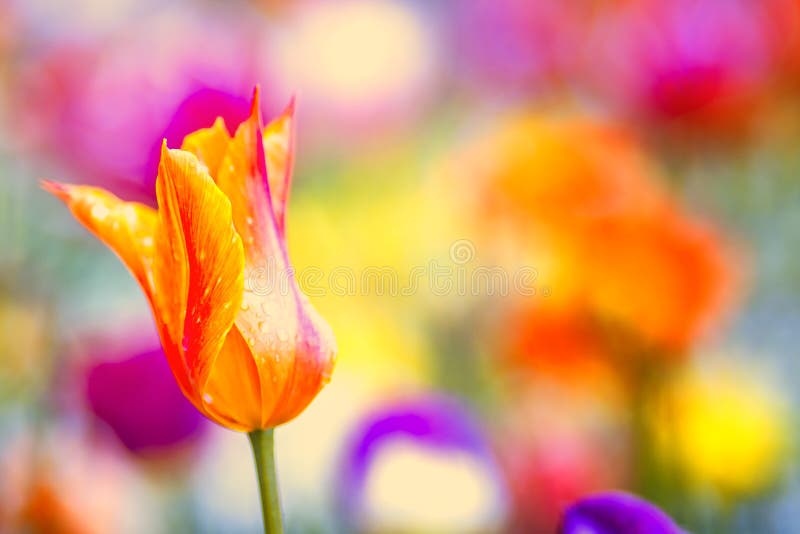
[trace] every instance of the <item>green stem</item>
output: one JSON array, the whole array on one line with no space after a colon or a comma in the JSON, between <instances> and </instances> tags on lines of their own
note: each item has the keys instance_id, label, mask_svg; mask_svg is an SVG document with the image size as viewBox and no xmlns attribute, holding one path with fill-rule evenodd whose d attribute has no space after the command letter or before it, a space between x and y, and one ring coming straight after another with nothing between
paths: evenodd
<instances>
[{"instance_id":1,"label":"green stem","mask_svg":"<svg viewBox=\"0 0 800 534\"><path fill-rule=\"evenodd\" d=\"M280 504L280 499L274 459L274 438L273 429L251 431L248 435L253 450L258 478L264 527L265 534L283 534L282 514Z\"/></svg>"}]
</instances>

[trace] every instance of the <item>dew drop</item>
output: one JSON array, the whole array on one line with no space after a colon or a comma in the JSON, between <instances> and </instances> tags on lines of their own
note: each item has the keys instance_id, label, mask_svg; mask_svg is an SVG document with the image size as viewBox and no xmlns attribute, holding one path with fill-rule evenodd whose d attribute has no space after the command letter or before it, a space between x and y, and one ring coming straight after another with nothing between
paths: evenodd
<instances>
[{"instance_id":1,"label":"dew drop","mask_svg":"<svg viewBox=\"0 0 800 534\"><path fill-rule=\"evenodd\" d=\"M253 217L248 216L246 219L247 224L251 226L254 224L254 220Z\"/></svg>"},{"instance_id":2,"label":"dew drop","mask_svg":"<svg viewBox=\"0 0 800 534\"><path fill-rule=\"evenodd\" d=\"M109 209L105 206L101 204L97 204L91 208L91 217L100 221L104 220L109 214Z\"/></svg>"},{"instance_id":3,"label":"dew drop","mask_svg":"<svg viewBox=\"0 0 800 534\"><path fill-rule=\"evenodd\" d=\"M257 325L258 329L263 332L266 332L267 328L267 323L263 321L259 321Z\"/></svg>"},{"instance_id":4,"label":"dew drop","mask_svg":"<svg viewBox=\"0 0 800 534\"><path fill-rule=\"evenodd\" d=\"M206 404L212 404L213 402L213 398L210 394L206 393L203 395L203 399Z\"/></svg>"},{"instance_id":5,"label":"dew drop","mask_svg":"<svg viewBox=\"0 0 800 534\"><path fill-rule=\"evenodd\" d=\"M245 302L244 301L241 305L241 310L246 311L250 308L249 304Z\"/></svg>"}]
</instances>

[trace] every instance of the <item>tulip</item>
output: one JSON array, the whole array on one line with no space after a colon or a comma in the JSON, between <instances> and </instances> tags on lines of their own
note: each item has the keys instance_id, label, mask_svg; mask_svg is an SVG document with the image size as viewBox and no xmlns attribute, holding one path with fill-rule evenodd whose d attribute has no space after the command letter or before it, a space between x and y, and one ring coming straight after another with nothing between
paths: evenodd
<instances>
[{"instance_id":1,"label":"tulip","mask_svg":"<svg viewBox=\"0 0 800 534\"><path fill-rule=\"evenodd\" d=\"M256 457L266 529L282 531L274 470L272 429L300 414L329 380L337 353L332 332L299 289L290 268L285 238L285 216L293 159L294 104L264 128L256 88L249 118L240 124L232 138L220 117L212 126L187 135L180 150L170 149L163 143L156 184L158 210L122 200L99 188L44 182L44 188L64 201L78 220L117 253L141 285L149 301L169 365L184 395L209 419L227 428L249 433Z\"/></svg>"},{"instance_id":2,"label":"tulip","mask_svg":"<svg viewBox=\"0 0 800 534\"><path fill-rule=\"evenodd\" d=\"M609 492L597 494L581 499L569 507L564 514L558 534L680 534L685 533L666 514L654 505L638 497L620 492Z\"/></svg>"}]
</instances>

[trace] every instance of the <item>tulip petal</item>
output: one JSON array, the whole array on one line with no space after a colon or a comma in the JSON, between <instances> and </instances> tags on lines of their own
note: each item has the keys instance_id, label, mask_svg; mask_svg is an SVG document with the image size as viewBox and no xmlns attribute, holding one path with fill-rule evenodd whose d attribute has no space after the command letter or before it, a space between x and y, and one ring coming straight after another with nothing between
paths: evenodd
<instances>
[{"instance_id":1,"label":"tulip petal","mask_svg":"<svg viewBox=\"0 0 800 534\"><path fill-rule=\"evenodd\" d=\"M289 421L301 413L316 395L329 381L335 364L337 348L332 330L327 323L301 293L298 297L298 305L295 348L287 384L280 393L278 409L271 414L264 413L264 423L273 426Z\"/></svg>"},{"instance_id":2,"label":"tulip petal","mask_svg":"<svg viewBox=\"0 0 800 534\"><path fill-rule=\"evenodd\" d=\"M279 233L285 237L285 215L291 183L293 165L294 161L295 125L295 101L293 97L285 111L266 126L263 133L263 141L270 192L274 214Z\"/></svg>"},{"instance_id":3,"label":"tulip petal","mask_svg":"<svg viewBox=\"0 0 800 534\"><path fill-rule=\"evenodd\" d=\"M154 267L155 292L160 316L166 327L168 338L163 340L166 351L181 354L195 395L193 400L197 405L199 392L203 390L211 369L231 327L242 300L244 259L241 241L233 227L230 203L194 155L184 151L167 149L164 143L156 186L159 209L159 229L156 242L157 252Z\"/></svg>"},{"instance_id":4,"label":"tulip petal","mask_svg":"<svg viewBox=\"0 0 800 534\"><path fill-rule=\"evenodd\" d=\"M214 420L223 421L225 425L236 430L248 432L261 427L261 389L259 373L252 353L237 327L230 330L215 362L202 397L204 408Z\"/></svg>"},{"instance_id":5,"label":"tulip petal","mask_svg":"<svg viewBox=\"0 0 800 534\"><path fill-rule=\"evenodd\" d=\"M64 201L77 220L116 253L138 281L148 298L152 303L153 287L152 264L155 251L155 236L157 217L155 210L145 205L134 202L125 202L105 190L94 187L64 184L44 181L42 185L44 189Z\"/></svg>"},{"instance_id":6,"label":"tulip petal","mask_svg":"<svg viewBox=\"0 0 800 534\"><path fill-rule=\"evenodd\" d=\"M249 265L263 267L270 258L278 259L283 246L272 207L270 186L267 175L266 157L264 152L258 89L254 94L250 117L239 125L220 166L216 180L219 187L230 200L232 206L234 226L244 242L246 258Z\"/></svg>"},{"instance_id":7,"label":"tulip petal","mask_svg":"<svg viewBox=\"0 0 800 534\"><path fill-rule=\"evenodd\" d=\"M217 177L220 166L227 151L231 138L224 121L221 117L218 117L211 127L198 130L190 134L185 137L181 148L196 155L201 162L207 167L209 172L212 177Z\"/></svg>"}]
</instances>

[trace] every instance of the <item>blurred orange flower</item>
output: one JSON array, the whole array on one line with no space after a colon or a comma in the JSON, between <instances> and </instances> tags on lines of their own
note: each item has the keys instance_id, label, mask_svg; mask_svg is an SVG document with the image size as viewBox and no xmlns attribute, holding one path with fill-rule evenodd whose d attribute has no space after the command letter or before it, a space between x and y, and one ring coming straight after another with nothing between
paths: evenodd
<instances>
[{"instance_id":1,"label":"blurred orange flower","mask_svg":"<svg viewBox=\"0 0 800 534\"><path fill-rule=\"evenodd\" d=\"M477 183L475 194L481 212L493 219L515 217L521 224L533 222L569 230L588 217L620 212L648 212L664 202L665 195L656 179L657 171L647 158L633 136L616 125L590 118L575 116L555 117L524 114L502 123L466 150L466 170Z\"/></svg>"},{"instance_id":2,"label":"blurred orange flower","mask_svg":"<svg viewBox=\"0 0 800 534\"><path fill-rule=\"evenodd\" d=\"M530 371L530 377L545 377L557 380L559 384L572 390L593 390L609 399L616 397L620 392L621 385L614 371L610 348L605 341L600 326L587 310L572 303L563 306L540 301L533 303L523 303L513 306L501 315L498 328L491 334L496 338L490 345L497 347L505 362L515 369Z\"/></svg>"},{"instance_id":3,"label":"blurred orange flower","mask_svg":"<svg viewBox=\"0 0 800 534\"><path fill-rule=\"evenodd\" d=\"M337 353L331 330L299 290L290 267L285 239L285 214L292 170L294 104L268 126L262 127L257 89L249 116L231 137L222 119L186 137L181 150L162 149L157 182L158 210L122 200L99 188L45 183L45 188L65 202L79 221L118 254L142 287L150 303L170 367L184 395L208 418L226 427L241 431L271 428L290 420L303 411L329 379Z\"/></svg>"},{"instance_id":4,"label":"blurred orange flower","mask_svg":"<svg viewBox=\"0 0 800 534\"><path fill-rule=\"evenodd\" d=\"M670 207L651 214L598 218L576 237L578 267L585 285L582 291L589 305L604 322L631 332L647 345L670 351L682 351L717 324L731 302L737 277L730 255L719 236L707 226Z\"/></svg>"},{"instance_id":5,"label":"blurred orange flower","mask_svg":"<svg viewBox=\"0 0 800 534\"><path fill-rule=\"evenodd\" d=\"M458 163L461 177L467 174L476 185L467 191L468 212L478 214L478 224L489 230L489 246L504 242L504 236L511 235L519 255L540 263L549 255L556 259L547 280L553 280L553 298L561 306L572 307L610 327L663 352L682 351L715 324L728 304L737 278L722 239L704 225L683 213L661 184L660 173L636 138L614 124L586 117L560 117L521 115L490 129L466 150L466 157ZM557 343L568 342L567 349L584 343L586 336L563 322L555 332L559 332Z\"/></svg>"}]
</instances>

